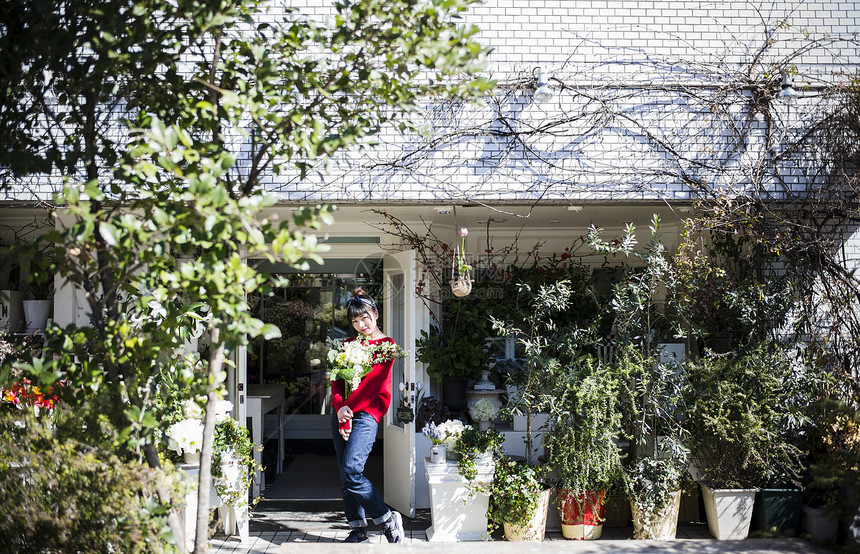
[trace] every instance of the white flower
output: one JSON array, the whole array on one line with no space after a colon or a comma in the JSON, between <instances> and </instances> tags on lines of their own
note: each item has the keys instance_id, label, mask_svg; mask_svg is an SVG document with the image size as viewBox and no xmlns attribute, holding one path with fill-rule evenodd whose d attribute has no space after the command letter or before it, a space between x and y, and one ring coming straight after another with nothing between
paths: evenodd
<instances>
[{"instance_id":1,"label":"white flower","mask_svg":"<svg viewBox=\"0 0 860 554\"><path fill-rule=\"evenodd\" d=\"M198 403L196 399L186 399L183 404L183 412L186 418L190 419L194 419L203 420L203 410ZM205 398L202 399L205 401Z\"/></svg>"},{"instance_id":2,"label":"white flower","mask_svg":"<svg viewBox=\"0 0 860 554\"><path fill-rule=\"evenodd\" d=\"M170 440L169 448L179 454L199 452L202 444L203 436L203 423L198 419L185 419L171 425L166 432Z\"/></svg>"},{"instance_id":3,"label":"white flower","mask_svg":"<svg viewBox=\"0 0 860 554\"><path fill-rule=\"evenodd\" d=\"M442 438L442 443L448 450L453 451L460 434L467 428L460 420L448 420L437 426L436 428Z\"/></svg>"},{"instance_id":4,"label":"white flower","mask_svg":"<svg viewBox=\"0 0 860 554\"><path fill-rule=\"evenodd\" d=\"M215 417L215 422L216 424L230 417L233 407L232 401L224 400L219 400L214 403L213 409Z\"/></svg>"},{"instance_id":5,"label":"white flower","mask_svg":"<svg viewBox=\"0 0 860 554\"><path fill-rule=\"evenodd\" d=\"M470 406L469 411L472 418L477 421L491 421L495 419L498 414L498 408L493 402L485 398L480 399Z\"/></svg>"}]
</instances>

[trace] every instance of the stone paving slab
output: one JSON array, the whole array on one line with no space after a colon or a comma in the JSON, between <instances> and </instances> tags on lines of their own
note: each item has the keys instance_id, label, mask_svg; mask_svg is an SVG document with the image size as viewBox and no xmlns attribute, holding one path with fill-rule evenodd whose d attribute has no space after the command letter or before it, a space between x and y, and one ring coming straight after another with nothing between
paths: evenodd
<instances>
[{"instance_id":1,"label":"stone paving slab","mask_svg":"<svg viewBox=\"0 0 860 554\"><path fill-rule=\"evenodd\" d=\"M413 542L400 545L382 544L368 544L348 545L333 543L284 543L274 552L281 553L297 552L321 554L347 551L352 552L413 552L478 553L538 553L557 552L581 554L606 554L611 553L634 554L666 553L673 554L713 554L736 553L767 554L817 554L826 552L801 539L749 539L741 541L692 540L660 541L605 540L589 541L555 541L535 543L515 542L479 542L439 543Z\"/></svg>"}]
</instances>

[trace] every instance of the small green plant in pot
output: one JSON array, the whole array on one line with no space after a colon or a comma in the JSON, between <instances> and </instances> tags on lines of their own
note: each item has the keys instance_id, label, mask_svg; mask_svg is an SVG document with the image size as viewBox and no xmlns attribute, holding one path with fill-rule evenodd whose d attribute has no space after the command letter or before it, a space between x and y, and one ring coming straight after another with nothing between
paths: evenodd
<instances>
[{"instance_id":1,"label":"small green plant in pot","mask_svg":"<svg viewBox=\"0 0 860 554\"><path fill-rule=\"evenodd\" d=\"M624 486L630 500L634 526L634 538L652 540L671 540L675 538L682 490L689 482L686 464L677 458L642 457L624 472Z\"/></svg>"},{"instance_id":2,"label":"small green plant in pot","mask_svg":"<svg viewBox=\"0 0 860 554\"><path fill-rule=\"evenodd\" d=\"M490 508L488 514L490 529L494 531L503 526L505 540L524 540L539 541L544 539L550 489L546 482L546 467L533 465L503 456L497 464L493 482L490 488Z\"/></svg>"},{"instance_id":3,"label":"small green plant in pot","mask_svg":"<svg viewBox=\"0 0 860 554\"><path fill-rule=\"evenodd\" d=\"M453 414L461 414L467 407L467 390L468 380L479 378L483 369L488 369L490 361L489 350L485 339L493 334L482 299L456 299L446 301L444 314L439 326L431 326L429 330L422 330L421 335L416 342L416 353L418 360L426 365L428 376L443 383L443 402Z\"/></svg>"},{"instance_id":4,"label":"small green plant in pot","mask_svg":"<svg viewBox=\"0 0 860 554\"><path fill-rule=\"evenodd\" d=\"M504 436L499 432L493 429L482 431L467 425L458 436L453 449L457 456L457 465L460 473L472 484L479 473L476 464L480 461L493 461L501 455Z\"/></svg>"},{"instance_id":5,"label":"small green plant in pot","mask_svg":"<svg viewBox=\"0 0 860 554\"><path fill-rule=\"evenodd\" d=\"M247 428L228 416L221 419L216 425L214 431L214 436L212 466L212 473L217 493L224 503L231 506L238 506L247 494L247 490L251 485L256 469L263 469L255 463L253 454L254 450ZM252 505L257 502L254 498Z\"/></svg>"}]
</instances>

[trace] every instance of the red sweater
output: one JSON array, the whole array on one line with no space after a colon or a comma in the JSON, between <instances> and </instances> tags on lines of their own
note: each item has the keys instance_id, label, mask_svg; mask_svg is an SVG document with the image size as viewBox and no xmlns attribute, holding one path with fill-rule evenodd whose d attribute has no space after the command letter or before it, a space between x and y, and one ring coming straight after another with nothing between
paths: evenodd
<instances>
[{"instance_id":1,"label":"red sweater","mask_svg":"<svg viewBox=\"0 0 860 554\"><path fill-rule=\"evenodd\" d=\"M363 377L358 387L350 393L348 398L344 402L345 388L345 382L341 378L332 382L332 404L335 414L344 405L348 406L354 413L365 412L370 414L378 423L389 408L392 396L392 390L391 373L394 360L374 364L370 372ZM370 344L376 344L382 341L395 342L390 337L369 341ZM339 424L340 428L350 428L350 424Z\"/></svg>"}]
</instances>

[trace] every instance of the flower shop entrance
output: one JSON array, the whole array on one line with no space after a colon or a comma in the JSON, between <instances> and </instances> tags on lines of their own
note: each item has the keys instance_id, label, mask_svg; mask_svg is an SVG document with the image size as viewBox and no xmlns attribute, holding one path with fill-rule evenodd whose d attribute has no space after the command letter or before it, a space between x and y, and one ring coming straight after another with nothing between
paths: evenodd
<instances>
[{"instance_id":1,"label":"flower shop entrance","mask_svg":"<svg viewBox=\"0 0 860 554\"><path fill-rule=\"evenodd\" d=\"M283 474L276 474L278 423L276 412L265 414L263 464L266 468L266 489L263 497L270 499L340 499L339 486L332 486L338 478L330 430L331 406L330 386L326 373L326 339L342 339L351 335L346 319L346 302L355 287L360 286L370 294L378 294L381 288L382 259L377 257L326 260L324 264L312 264L308 271L300 272L285 265L251 261L260 271L277 275L282 281L272 296L249 297L249 306L262 321L276 325L281 331L281 337L273 340L256 339L248 345L246 356L247 383L251 386L260 384L282 388L284 397L284 415L283 424L285 443ZM381 465L381 444L371 456L368 466Z\"/></svg>"},{"instance_id":2,"label":"flower shop entrance","mask_svg":"<svg viewBox=\"0 0 860 554\"><path fill-rule=\"evenodd\" d=\"M410 353L408 358L395 360L392 379L393 397L391 409L380 425L379 437L366 466L366 474L385 497L386 502L407 515L414 512L415 502L414 424L397 421L396 408L402 403L401 385L414 404L415 336L414 253L410 251L392 255L376 255L358 259L326 259L324 265L314 264L308 272L300 272L265 262L256 264L260 271L279 275L284 281L271 297L259 297L248 300L250 307L261 320L279 327L283 337L269 341L255 340L247 348L246 362L247 384L283 385L285 401L284 431L286 443L283 475L277 475L269 469L265 498L282 500L341 499L330 429L331 395L326 373L326 338L341 339L351 335L346 319L346 302L355 287L360 286L380 303L382 330ZM277 415L267 415L263 464L269 468L276 467Z\"/></svg>"}]
</instances>

